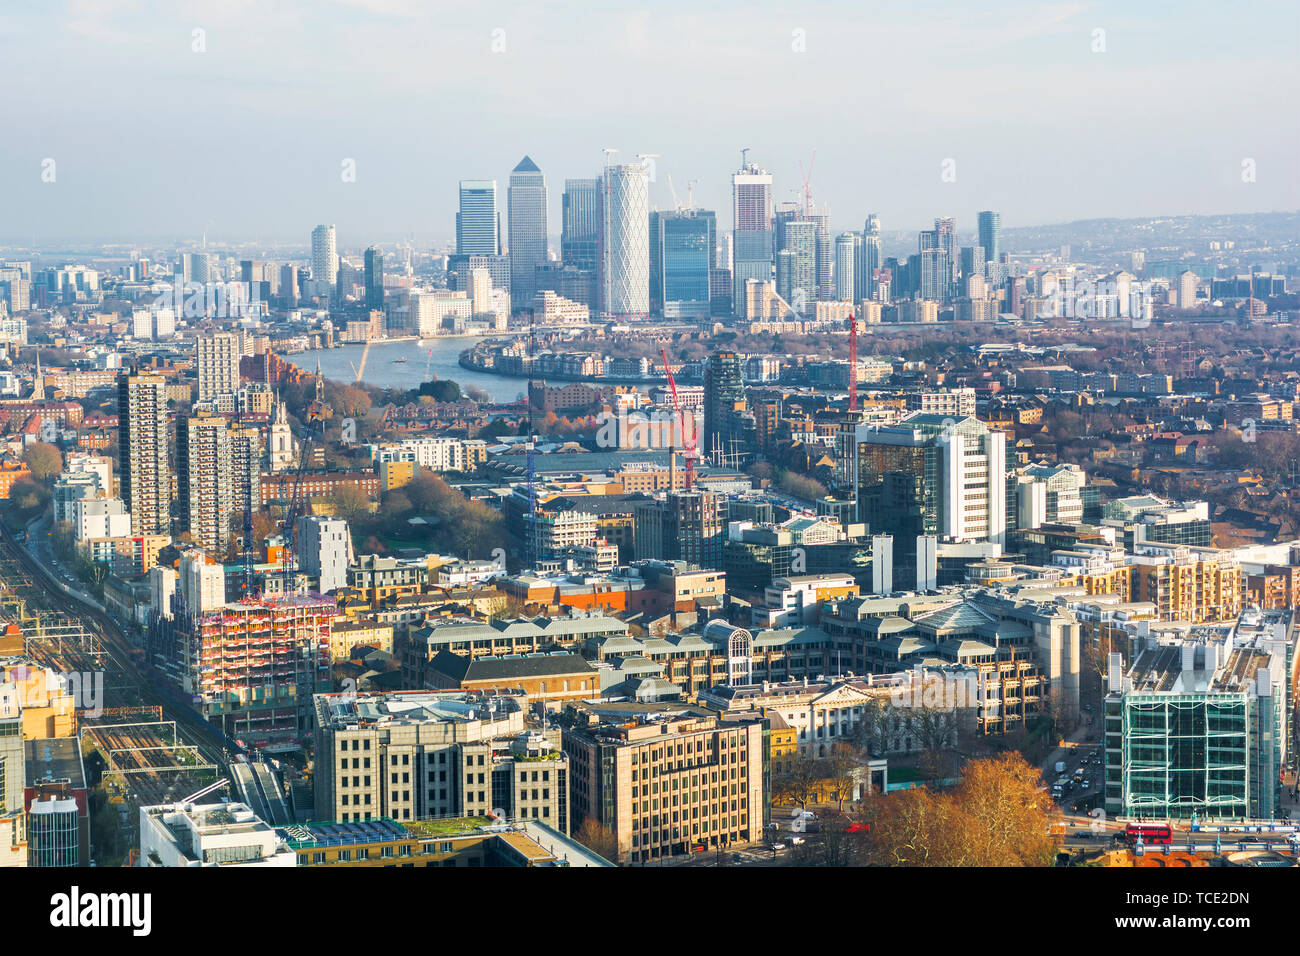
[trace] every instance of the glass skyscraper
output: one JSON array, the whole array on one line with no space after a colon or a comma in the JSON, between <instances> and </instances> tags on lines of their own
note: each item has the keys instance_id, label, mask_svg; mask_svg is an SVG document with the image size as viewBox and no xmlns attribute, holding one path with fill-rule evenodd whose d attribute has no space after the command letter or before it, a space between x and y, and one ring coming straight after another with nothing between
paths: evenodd
<instances>
[{"instance_id":1,"label":"glass skyscraper","mask_svg":"<svg viewBox=\"0 0 1300 956\"><path fill-rule=\"evenodd\" d=\"M536 288L536 269L547 262L547 189L544 175L531 159L525 156L512 172L509 183L508 200L509 249L512 305L514 309L530 307Z\"/></svg>"},{"instance_id":2,"label":"glass skyscraper","mask_svg":"<svg viewBox=\"0 0 1300 956\"><path fill-rule=\"evenodd\" d=\"M365 274L364 278L365 286L365 305L367 310L383 310L384 304L383 277L383 252L376 247L371 247L365 250Z\"/></svg>"},{"instance_id":3,"label":"glass skyscraper","mask_svg":"<svg viewBox=\"0 0 1300 956\"><path fill-rule=\"evenodd\" d=\"M775 255L773 227L772 186L772 175L751 162L733 174L733 307L735 316L744 318L747 300L745 283L750 279L771 280Z\"/></svg>"},{"instance_id":4,"label":"glass skyscraper","mask_svg":"<svg viewBox=\"0 0 1300 956\"><path fill-rule=\"evenodd\" d=\"M716 216L711 210L691 210L650 213L650 288L651 310L669 318L693 318L698 315L708 315L710 310L710 271L716 239Z\"/></svg>"},{"instance_id":5,"label":"glass skyscraper","mask_svg":"<svg viewBox=\"0 0 1300 956\"><path fill-rule=\"evenodd\" d=\"M609 165L605 169L601 200L601 267L600 284L602 313L615 316L649 315L649 206L647 169L642 163Z\"/></svg>"},{"instance_id":6,"label":"glass skyscraper","mask_svg":"<svg viewBox=\"0 0 1300 956\"><path fill-rule=\"evenodd\" d=\"M978 215L978 237L979 245L984 249L984 259L985 263L997 264L1000 260L1000 213L993 211L980 211Z\"/></svg>"},{"instance_id":7,"label":"glass skyscraper","mask_svg":"<svg viewBox=\"0 0 1300 956\"><path fill-rule=\"evenodd\" d=\"M500 255L500 233L496 194L497 190L496 180L466 180L459 183L459 209L456 219L456 244L458 255Z\"/></svg>"}]
</instances>

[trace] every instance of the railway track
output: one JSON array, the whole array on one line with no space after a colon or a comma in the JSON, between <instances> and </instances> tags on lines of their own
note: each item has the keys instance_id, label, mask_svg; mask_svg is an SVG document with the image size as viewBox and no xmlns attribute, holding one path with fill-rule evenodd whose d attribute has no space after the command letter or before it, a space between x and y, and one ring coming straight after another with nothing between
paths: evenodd
<instances>
[{"instance_id":1,"label":"railway track","mask_svg":"<svg viewBox=\"0 0 1300 956\"><path fill-rule=\"evenodd\" d=\"M195 712L176 706L159 692L129 654L133 644L109 614L60 589L32 554L0 522L0 577L9 595L22 601L44 636L30 643L33 657L42 664L62 673L103 674L102 707L111 712L140 708L154 709L163 720L126 724L118 717L82 716L81 723L106 755L136 803L176 798L189 791L185 763L177 764L177 754L198 766L207 765L224 774L229 762L223 745L211 728ZM171 741L155 729L168 723L172 728Z\"/></svg>"}]
</instances>

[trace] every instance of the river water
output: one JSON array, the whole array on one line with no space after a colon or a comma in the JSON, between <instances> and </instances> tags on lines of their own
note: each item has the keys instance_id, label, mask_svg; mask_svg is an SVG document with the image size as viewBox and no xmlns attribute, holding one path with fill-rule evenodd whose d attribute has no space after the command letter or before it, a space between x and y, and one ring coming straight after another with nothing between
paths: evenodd
<instances>
[{"instance_id":1,"label":"river water","mask_svg":"<svg viewBox=\"0 0 1300 956\"><path fill-rule=\"evenodd\" d=\"M363 378L367 385L413 389L433 378L456 381L463 389L470 385L480 388L499 404L513 402L526 392L526 380L501 376L464 369L458 363L459 354L482 340L476 336L448 337L426 339L424 348L414 341L389 343L377 342L371 347ZM352 366L360 362L365 345L355 344L336 348L287 354L286 359L309 373L314 373L318 359L325 378L350 383L357 377ZM405 357L407 362L393 362L400 357Z\"/></svg>"}]
</instances>

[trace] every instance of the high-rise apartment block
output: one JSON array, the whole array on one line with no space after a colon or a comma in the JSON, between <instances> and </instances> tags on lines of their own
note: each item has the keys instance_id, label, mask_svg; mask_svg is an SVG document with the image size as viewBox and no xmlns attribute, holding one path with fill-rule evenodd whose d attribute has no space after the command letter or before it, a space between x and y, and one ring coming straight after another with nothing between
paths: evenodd
<instances>
[{"instance_id":1,"label":"high-rise apartment block","mask_svg":"<svg viewBox=\"0 0 1300 956\"><path fill-rule=\"evenodd\" d=\"M130 510L132 534L170 534L171 475L168 454L166 379L160 375L127 372L118 377L119 452L121 497Z\"/></svg>"}]
</instances>

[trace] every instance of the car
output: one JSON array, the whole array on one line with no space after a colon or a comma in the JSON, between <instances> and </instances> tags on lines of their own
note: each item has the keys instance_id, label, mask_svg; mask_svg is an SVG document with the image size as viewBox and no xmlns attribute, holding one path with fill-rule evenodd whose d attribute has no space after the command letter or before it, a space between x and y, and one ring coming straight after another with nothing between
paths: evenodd
<instances>
[{"instance_id":1,"label":"car","mask_svg":"<svg viewBox=\"0 0 1300 956\"><path fill-rule=\"evenodd\" d=\"M870 823L853 823L844 829L844 833L850 833L869 832L871 828Z\"/></svg>"},{"instance_id":2,"label":"car","mask_svg":"<svg viewBox=\"0 0 1300 956\"><path fill-rule=\"evenodd\" d=\"M792 845L801 845L805 842L804 838L795 836L791 840Z\"/></svg>"},{"instance_id":3,"label":"car","mask_svg":"<svg viewBox=\"0 0 1300 956\"><path fill-rule=\"evenodd\" d=\"M774 852L784 850L785 848L785 844L780 842L770 844L770 849Z\"/></svg>"},{"instance_id":4,"label":"car","mask_svg":"<svg viewBox=\"0 0 1300 956\"><path fill-rule=\"evenodd\" d=\"M804 810L801 814L801 819L809 821L816 819L816 815L811 811Z\"/></svg>"}]
</instances>

